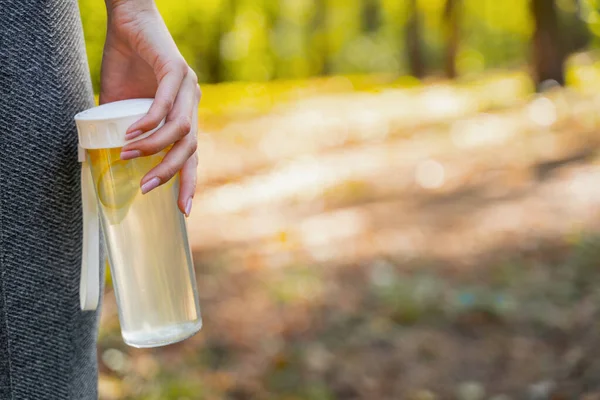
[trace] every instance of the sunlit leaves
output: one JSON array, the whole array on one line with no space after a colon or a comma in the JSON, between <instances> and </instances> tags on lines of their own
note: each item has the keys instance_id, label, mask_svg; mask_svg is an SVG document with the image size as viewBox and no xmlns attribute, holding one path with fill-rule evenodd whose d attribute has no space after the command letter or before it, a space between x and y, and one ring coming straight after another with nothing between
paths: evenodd
<instances>
[{"instance_id":1,"label":"sunlit leaves","mask_svg":"<svg viewBox=\"0 0 600 400\"><path fill-rule=\"evenodd\" d=\"M408 0L372 0L368 9L365 0L185 0L179 1L157 0L157 5L182 53L204 82L231 80L262 81L273 79L301 78L322 74L344 74L386 72L398 74L406 73L409 65L405 44L406 25L408 20ZM487 69L521 64L528 62L533 25L527 0L460 0L460 35L457 63L459 75L477 74ZM418 0L418 6L424 62L428 73L436 74L442 71L446 43L443 23L446 0ZM101 57L105 31L106 18L102 3L95 0L79 0L85 32L87 51L95 88L98 89ZM567 24L565 29L574 33L573 26L581 18L595 36L600 36L600 17L597 0L581 0L577 9L571 0L557 0L558 8ZM372 11L376 17L365 26L365 12Z\"/></svg>"}]
</instances>

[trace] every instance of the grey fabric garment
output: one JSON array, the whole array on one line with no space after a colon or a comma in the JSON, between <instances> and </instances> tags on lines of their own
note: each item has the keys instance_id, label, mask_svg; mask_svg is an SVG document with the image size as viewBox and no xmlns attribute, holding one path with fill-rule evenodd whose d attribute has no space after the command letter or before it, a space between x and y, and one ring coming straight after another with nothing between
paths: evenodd
<instances>
[{"instance_id":1,"label":"grey fabric garment","mask_svg":"<svg viewBox=\"0 0 600 400\"><path fill-rule=\"evenodd\" d=\"M82 234L80 183L80 167L77 161L77 138L73 115L93 105L93 95L88 71L77 0L0 0L0 399L20 400L97 399L97 363L96 359L97 313L80 311L78 290L80 273Z\"/></svg>"}]
</instances>

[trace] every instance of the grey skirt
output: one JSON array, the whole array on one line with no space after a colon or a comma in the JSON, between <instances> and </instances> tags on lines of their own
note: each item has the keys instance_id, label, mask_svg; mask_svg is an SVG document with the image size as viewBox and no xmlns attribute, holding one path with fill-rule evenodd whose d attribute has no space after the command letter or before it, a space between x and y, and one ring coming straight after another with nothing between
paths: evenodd
<instances>
[{"instance_id":1,"label":"grey skirt","mask_svg":"<svg viewBox=\"0 0 600 400\"><path fill-rule=\"evenodd\" d=\"M86 59L81 24L76 0L0 0L0 399L22 400L97 399L97 362L96 357L97 313L80 311L78 293L81 260L82 228L80 197L80 172L77 160L77 137L73 119L74 114L93 105L93 96Z\"/></svg>"}]
</instances>

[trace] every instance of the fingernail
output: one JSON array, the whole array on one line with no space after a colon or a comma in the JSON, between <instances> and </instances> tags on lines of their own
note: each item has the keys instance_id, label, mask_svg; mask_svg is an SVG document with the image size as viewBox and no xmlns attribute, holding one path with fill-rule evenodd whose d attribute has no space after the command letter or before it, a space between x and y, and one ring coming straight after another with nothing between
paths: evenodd
<instances>
[{"instance_id":1,"label":"fingernail","mask_svg":"<svg viewBox=\"0 0 600 400\"><path fill-rule=\"evenodd\" d=\"M159 186L160 182L160 180L158 177L154 177L147 182L142 185L141 188L142 194L145 194Z\"/></svg>"},{"instance_id":2,"label":"fingernail","mask_svg":"<svg viewBox=\"0 0 600 400\"><path fill-rule=\"evenodd\" d=\"M186 217L189 217L191 211L192 205L193 202L191 196L186 203L185 211Z\"/></svg>"},{"instance_id":3,"label":"fingernail","mask_svg":"<svg viewBox=\"0 0 600 400\"><path fill-rule=\"evenodd\" d=\"M141 152L138 150L131 150L127 151L122 151L120 155L120 159L123 160L128 160L136 158L141 156Z\"/></svg>"},{"instance_id":4,"label":"fingernail","mask_svg":"<svg viewBox=\"0 0 600 400\"><path fill-rule=\"evenodd\" d=\"M140 130L135 130L137 131L134 131L125 135L125 140L130 140L135 138L139 136L144 132Z\"/></svg>"}]
</instances>

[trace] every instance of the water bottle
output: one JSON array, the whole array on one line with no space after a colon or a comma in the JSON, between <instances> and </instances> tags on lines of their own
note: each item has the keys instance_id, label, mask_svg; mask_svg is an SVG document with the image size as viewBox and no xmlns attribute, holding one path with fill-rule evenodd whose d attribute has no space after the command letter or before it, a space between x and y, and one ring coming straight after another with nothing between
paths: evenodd
<instances>
[{"instance_id":1,"label":"water bottle","mask_svg":"<svg viewBox=\"0 0 600 400\"><path fill-rule=\"evenodd\" d=\"M84 230L84 236L80 293L82 310L91 310L97 308L99 291L99 222L104 236L118 309L121 331L125 343L135 347L156 347L180 341L193 335L202 327L193 263L187 235L186 220L178 208L179 178L175 177L147 194L141 194L140 183L143 176L161 162L166 152L125 161L120 159L121 148L129 142L124 139L127 128L147 113L152 103L153 99L130 99L106 104L83 111L75 116L79 139L80 152ZM140 140L154 133L161 126L133 140Z\"/></svg>"}]
</instances>

